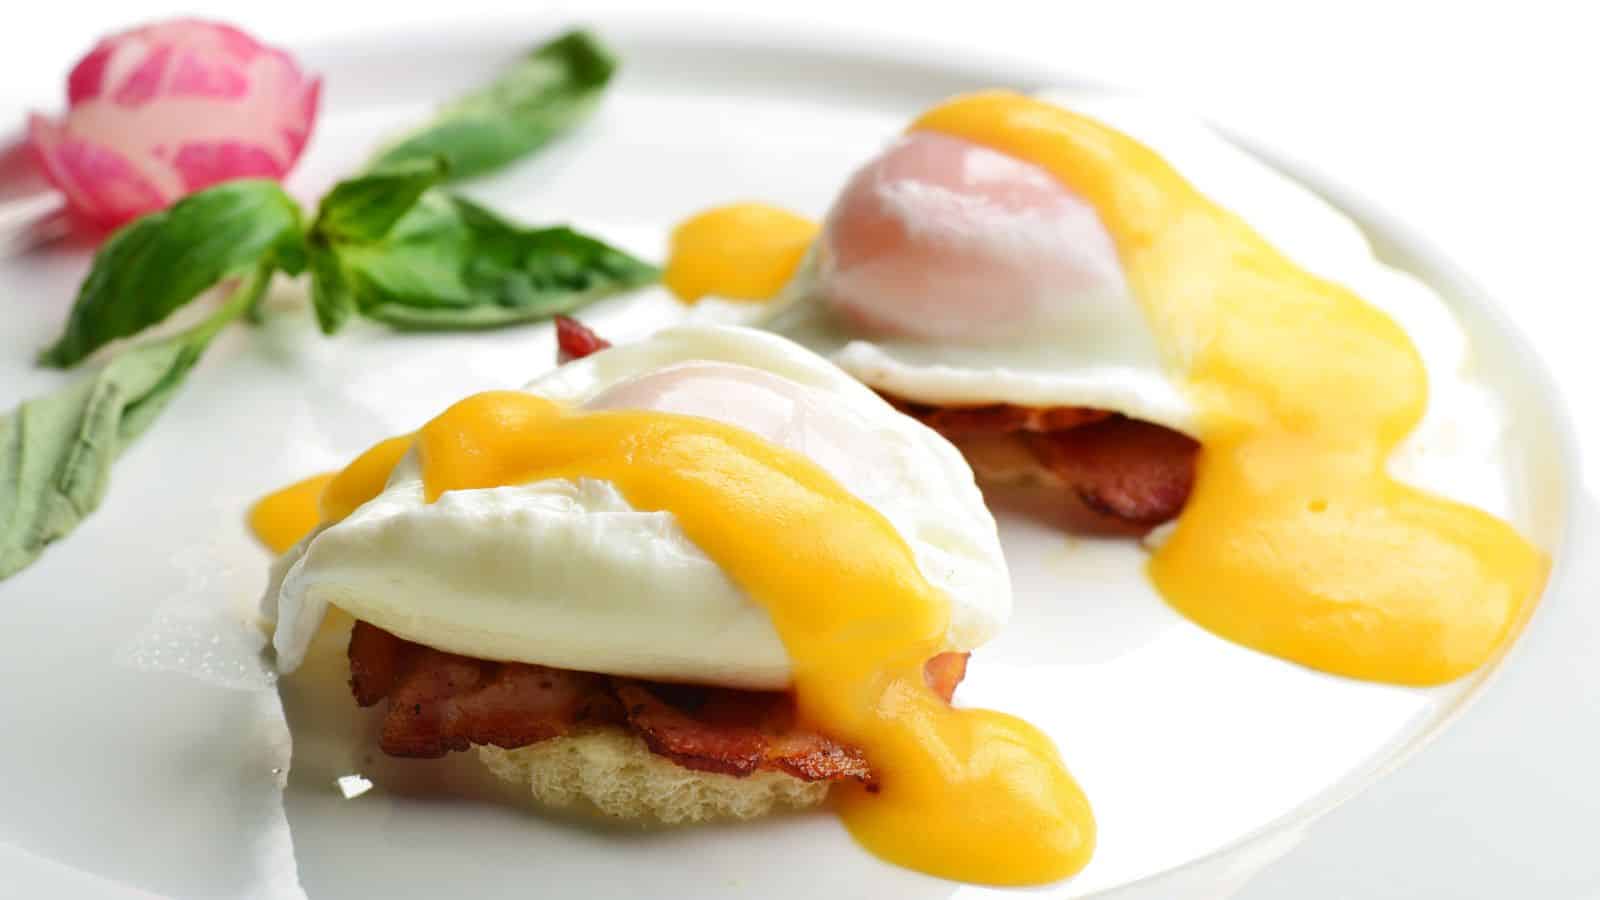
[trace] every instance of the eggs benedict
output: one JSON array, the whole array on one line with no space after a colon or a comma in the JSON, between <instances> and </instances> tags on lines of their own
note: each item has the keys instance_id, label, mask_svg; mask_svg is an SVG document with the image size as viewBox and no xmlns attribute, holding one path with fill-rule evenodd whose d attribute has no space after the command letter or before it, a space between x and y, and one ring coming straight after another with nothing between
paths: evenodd
<instances>
[{"instance_id":1,"label":"eggs benedict","mask_svg":"<svg viewBox=\"0 0 1600 900\"><path fill-rule=\"evenodd\" d=\"M819 351L904 410L957 442L981 476L1004 481L1032 479L1064 487L1095 527L1140 533L1171 522L1156 535L1148 573L1168 602L1197 622L1239 643L1331 673L1408 684L1444 683L1479 667L1504 643L1543 584L1547 558L1505 522L1507 493L1496 464L1499 413L1469 379L1467 340L1441 301L1421 284L1376 262L1356 229L1324 203L1214 138L1136 102L1071 95L1034 97L994 90L954 98L920 115L903 135L849 179L799 262L783 246L795 229L790 222L772 242L774 263L791 269L759 323ZM747 232L758 216L724 206L692 218L676 233L668 271L710 297L723 267L748 267L759 238L743 233L732 255L709 236L727 221ZM1136 136L1171 150L1166 158Z\"/></svg>"},{"instance_id":2,"label":"eggs benedict","mask_svg":"<svg viewBox=\"0 0 1600 900\"><path fill-rule=\"evenodd\" d=\"M970 651L993 635L1010 613L1010 586L994 523L955 448L819 357L774 334L723 326L683 326L613 349L565 322L561 347L576 358L525 388L466 397L412 434L380 443L334 477L300 483L262 501L251 518L261 535L280 541L306 530L277 560L265 599L280 669L291 674L326 632L330 609L346 615L351 683L357 704L381 706L380 747L392 755L429 757L474 747L489 767L550 804L586 803L614 815L681 822L819 803L826 793L859 842L890 861L960 880L1023 885L1061 879L1087 862L1095 830L1086 800L1045 735L1006 714L949 705Z\"/></svg>"}]
</instances>

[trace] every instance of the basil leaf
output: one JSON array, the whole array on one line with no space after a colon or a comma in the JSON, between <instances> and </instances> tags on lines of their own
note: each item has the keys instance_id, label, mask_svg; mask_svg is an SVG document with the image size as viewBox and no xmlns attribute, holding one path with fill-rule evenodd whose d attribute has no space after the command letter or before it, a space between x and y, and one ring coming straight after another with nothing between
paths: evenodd
<instances>
[{"instance_id":1,"label":"basil leaf","mask_svg":"<svg viewBox=\"0 0 1600 900\"><path fill-rule=\"evenodd\" d=\"M496 169L536 150L583 119L593 108L618 65L614 56L588 32L571 31L535 49L484 87L441 109L435 120L383 151L371 164L375 168L422 159L446 158L452 178L472 177Z\"/></svg>"},{"instance_id":2,"label":"basil leaf","mask_svg":"<svg viewBox=\"0 0 1600 900\"><path fill-rule=\"evenodd\" d=\"M217 313L192 329L165 339L130 348L112 359L104 368L53 393L24 402L0 420L0 578L8 577L32 563L48 544L68 534L99 505L107 489L112 463L161 413L217 332L255 302L271 277L272 268L264 265Z\"/></svg>"},{"instance_id":3,"label":"basil leaf","mask_svg":"<svg viewBox=\"0 0 1600 900\"><path fill-rule=\"evenodd\" d=\"M309 243L308 250L312 303L319 327L324 334L331 335L337 332L357 310L339 256L326 241L313 237Z\"/></svg>"},{"instance_id":4,"label":"basil leaf","mask_svg":"<svg viewBox=\"0 0 1600 900\"><path fill-rule=\"evenodd\" d=\"M340 330L357 308L336 245L381 241L417 203L425 191L443 180L448 166L441 157L391 164L381 169L340 182L320 202L317 214L307 238L307 253L311 278L313 306L322 332L330 335Z\"/></svg>"},{"instance_id":5,"label":"basil leaf","mask_svg":"<svg viewBox=\"0 0 1600 900\"><path fill-rule=\"evenodd\" d=\"M399 220L414 207L424 192L443 181L448 171L448 164L442 156L398 162L340 182L321 200L311 232L333 241L371 242L383 239Z\"/></svg>"},{"instance_id":6,"label":"basil leaf","mask_svg":"<svg viewBox=\"0 0 1600 900\"><path fill-rule=\"evenodd\" d=\"M382 244L334 246L356 306L364 316L403 329L482 329L540 320L572 311L592 301L654 282L659 275L658 269L596 239L565 227L525 228L463 198L436 191L426 194L411 213L401 219Z\"/></svg>"},{"instance_id":7,"label":"basil leaf","mask_svg":"<svg viewBox=\"0 0 1600 900\"><path fill-rule=\"evenodd\" d=\"M168 315L220 281L267 260L294 275L304 266L299 208L275 181L238 179L189 195L168 209L141 217L114 233L96 255L90 272L82 285L63 334L41 357L42 362L63 367L73 366L112 340L132 335L164 320Z\"/></svg>"}]
</instances>

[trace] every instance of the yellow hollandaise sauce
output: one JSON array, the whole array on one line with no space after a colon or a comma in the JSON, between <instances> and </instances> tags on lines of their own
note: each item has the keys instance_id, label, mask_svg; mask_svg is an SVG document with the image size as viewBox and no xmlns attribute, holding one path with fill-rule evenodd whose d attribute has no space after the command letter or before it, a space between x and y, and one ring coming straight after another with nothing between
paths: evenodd
<instances>
[{"instance_id":1,"label":"yellow hollandaise sauce","mask_svg":"<svg viewBox=\"0 0 1600 900\"><path fill-rule=\"evenodd\" d=\"M949 601L920 575L911 550L885 517L852 495L809 459L741 429L706 419L655 412L581 412L522 392L489 392L462 400L410 437L381 443L329 481L316 504L304 502L308 481L258 503L252 520L266 541L337 518L381 492L394 465L414 440L428 503L447 492L556 479L593 478L613 483L635 509L672 512L688 537L770 614L791 659L799 714L832 737L863 749L881 781L875 793L851 784L834 790L837 810L858 842L885 859L923 872L962 881L1011 885L1037 884L1063 879L1085 866L1093 850L1096 828L1086 797L1064 767L1050 738L1019 719L994 711L952 708L926 687L924 662L942 650L949 617Z\"/></svg>"},{"instance_id":2,"label":"yellow hollandaise sauce","mask_svg":"<svg viewBox=\"0 0 1600 900\"><path fill-rule=\"evenodd\" d=\"M333 473L325 473L307 478L269 494L255 503L248 514L248 525L258 540L275 554L281 554L291 548L314 529L321 520L319 508L320 499L326 488L335 477Z\"/></svg>"},{"instance_id":3,"label":"yellow hollandaise sauce","mask_svg":"<svg viewBox=\"0 0 1600 900\"><path fill-rule=\"evenodd\" d=\"M1150 572L1159 590L1182 613L1226 638L1311 667L1357 678L1416 685L1446 683L1485 663L1519 622L1546 578L1548 559L1508 524L1482 511L1397 482L1386 473L1386 461L1422 418L1427 402L1427 375L1414 345L1395 322L1348 290L1296 267L1237 217L1210 202L1151 150L1103 124L1038 100L1006 91L958 97L925 113L910 127L965 139L1040 166L1095 207L1116 245L1126 276L1199 412L1203 449L1194 490L1172 536L1151 558Z\"/></svg>"},{"instance_id":4,"label":"yellow hollandaise sauce","mask_svg":"<svg viewBox=\"0 0 1600 900\"><path fill-rule=\"evenodd\" d=\"M742 203L714 208L693 216L676 227L671 236L669 257L662 281L681 301L694 302L709 294L726 299L761 301L773 297L794 275L819 229L815 222L780 208L754 203Z\"/></svg>"},{"instance_id":5,"label":"yellow hollandaise sauce","mask_svg":"<svg viewBox=\"0 0 1600 900\"><path fill-rule=\"evenodd\" d=\"M271 493L257 502L248 513L248 525L258 540L277 555L287 551L323 522L336 522L379 493L392 471L411 446L413 436L407 435L385 440L370 448L340 472L313 476Z\"/></svg>"}]
</instances>

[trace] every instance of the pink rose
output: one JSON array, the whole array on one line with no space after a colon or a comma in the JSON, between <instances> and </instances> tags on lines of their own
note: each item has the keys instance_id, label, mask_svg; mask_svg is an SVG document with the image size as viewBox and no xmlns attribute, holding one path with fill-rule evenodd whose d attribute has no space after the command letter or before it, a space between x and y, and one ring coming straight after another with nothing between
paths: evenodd
<instances>
[{"instance_id":1,"label":"pink rose","mask_svg":"<svg viewBox=\"0 0 1600 900\"><path fill-rule=\"evenodd\" d=\"M111 227L166 206L186 194L230 179L246 177L282 178L295 164L312 130L318 106L320 78L308 78L285 52L265 46L232 26L196 20L177 20L130 30L103 40L75 66L68 79L68 113L59 122L36 114L29 119L29 139L50 181L63 193L74 212L97 224Z\"/></svg>"}]
</instances>

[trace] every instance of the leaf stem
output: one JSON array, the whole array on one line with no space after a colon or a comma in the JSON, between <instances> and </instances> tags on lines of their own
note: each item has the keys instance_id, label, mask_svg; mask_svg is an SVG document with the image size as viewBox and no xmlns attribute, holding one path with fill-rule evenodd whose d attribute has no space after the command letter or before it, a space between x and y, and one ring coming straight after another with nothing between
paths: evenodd
<instances>
[{"instance_id":1,"label":"leaf stem","mask_svg":"<svg viewBox=\"0 0 1600 900\"><path fill-rule=\"evenodd\" d=\"M186 332L186 337L191 337L202 343L208 342L225 326L253 308L264 294L274 271L274 266L269 263L263 263L255 267L228 296L222 305L204 320Z\"/></svg>"}]
</instances>

